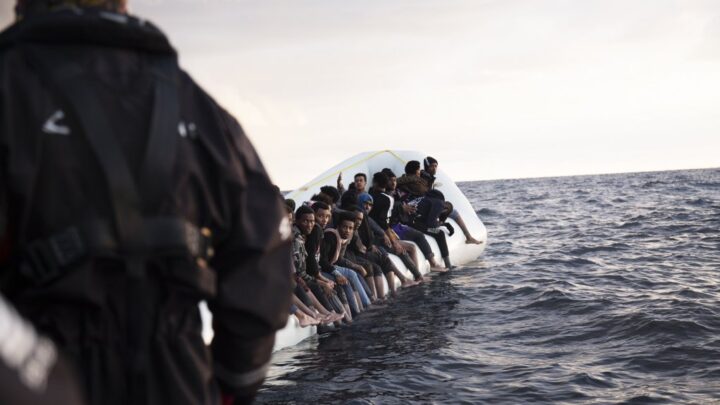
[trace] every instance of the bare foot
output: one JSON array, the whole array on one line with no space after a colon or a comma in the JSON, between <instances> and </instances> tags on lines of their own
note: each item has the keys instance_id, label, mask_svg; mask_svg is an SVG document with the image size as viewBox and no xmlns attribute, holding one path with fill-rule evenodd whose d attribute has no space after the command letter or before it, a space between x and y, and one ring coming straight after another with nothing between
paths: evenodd
<instances>
[{"instance_id":1,"label":"bare foot","mask_svg":"<svg viewBox=\"0 0 720 405\"><path fill-rule=\"evenodd\" d=\"M431 266L431 271L442 273L449 271L447 270L450 270L445 267L437 266L433 266L432 268Z\"/></svg>"},{"instance_id":2,"label":"bare foot","mask_svg":"<svg viewBox=\"0 0 720 405\"><path fill-rule=\"evenodd\" d=\"M297 318L298 318L300 326L305 327L313 325L317 325L320 321L307 315L299 312L295 314Z\"/></svg>"},{"instance_id":3,"label":"bare foot","mask_svg":"<svg viewBox=\"0 0 720 405\"><path fill-rule=\"evenodd\" d=\"M467 238L465 242L467 244L482 244L483 242L474 238L474 237L471 236Z\"/></svg>"},{"instance_id":4,"label":"bare foot","mask_svg":"<svg viewBox=\"0 0 720 405\"><path fill-rule=\"evenodd\" d=\"M418 283L419 282L410 280L406 280L401 283L401 286L405 288L414 286L418 284Z\"/></svg>"}]
</instances>

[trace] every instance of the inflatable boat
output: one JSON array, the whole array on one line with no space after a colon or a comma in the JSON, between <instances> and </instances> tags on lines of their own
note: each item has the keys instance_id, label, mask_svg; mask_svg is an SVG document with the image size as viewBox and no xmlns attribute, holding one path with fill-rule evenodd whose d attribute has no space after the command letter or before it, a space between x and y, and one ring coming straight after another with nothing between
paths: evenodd
<instances>
[{"instance_id":1,"label":"inflatable boat","mask_svg":"<svg viewBox=\"0 0 720 405\"><path fill-rule=\"evenodd\" d=\"M413 151L399 151L386 150L361 153L327 170L305 185L287 194L285 198L291 198L299 204L309 200L311 196L319 192L320 187L327 185L335 186L338 175L341 174L346 188L357 173L366 173L369 182L373 174L389 167L398 177L403 174L406 163L411 160L422 162L426 155ZM482 253L487 243L487 230L468 200L453 181L439 168L436 177L435 188L443 193L446 200L451 202L463 219L470 232L482 244L466 244L464 236L459 227L452 219L448 219L457 232L447 238L452 265L462 265L477 259ZM315 326L301 328L296 317L291 315L287 325L277 333L274 351L297 344L316 333ZM392 262L411 280L413 276L398 257L391 255ZM423 275L430 272L429 264L417 248L421 265L419 269ZM441 257L438 246L434 238L426 236L436 256ZM398 286L400 281L395 279Z\"/></svg>"}]
</instances>

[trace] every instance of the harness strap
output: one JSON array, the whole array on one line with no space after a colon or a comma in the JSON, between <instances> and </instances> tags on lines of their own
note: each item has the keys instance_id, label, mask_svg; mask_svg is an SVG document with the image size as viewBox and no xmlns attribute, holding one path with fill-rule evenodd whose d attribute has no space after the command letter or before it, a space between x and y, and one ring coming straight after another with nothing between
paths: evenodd
<instances>
[{"instance_id":1,"label":"harness strap","mask_svg":"<svg viewBox=\"0 0 720 405\"><path fill-rule=\"evenodd\" d=\"M86 221L54 234L48 238L36 240L28 244L25 250L20 270L23 275L37 284L44 284L57 278L67 269L88 257L110 257L117 258L119 244L112 225L106 221ZM186 255L194 257L205 257L211 242L197 227L186 221L172 217L144 218L145 242L149 255Z\"/></svg>"}]
</instances>

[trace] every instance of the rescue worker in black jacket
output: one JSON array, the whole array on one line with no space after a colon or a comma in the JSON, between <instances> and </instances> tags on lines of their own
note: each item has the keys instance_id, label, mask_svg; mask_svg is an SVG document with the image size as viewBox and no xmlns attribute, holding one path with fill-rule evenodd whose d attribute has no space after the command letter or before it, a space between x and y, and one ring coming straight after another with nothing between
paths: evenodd
<instances>
[{"instance_id":1,"label":"rescue worker in black jacket","mask_svg":"<svg viewBox=\"0 0 720 405\"><path fill-rule=\"evenodd\" d=\"M0 287L19 312L56 343L77 370L86 399L90 404L210 404L251 401L265 377L276 332L286 324L291 300L291 231L279 196L257 155L238 123L212 100L177 64L177 56L167 39L154 25L126 14L123 0L18 0L18 21L0 35ZM213 313L214 338L208 350L202 339L198 303L205 299Z\"/></svg>"}]
</instances>

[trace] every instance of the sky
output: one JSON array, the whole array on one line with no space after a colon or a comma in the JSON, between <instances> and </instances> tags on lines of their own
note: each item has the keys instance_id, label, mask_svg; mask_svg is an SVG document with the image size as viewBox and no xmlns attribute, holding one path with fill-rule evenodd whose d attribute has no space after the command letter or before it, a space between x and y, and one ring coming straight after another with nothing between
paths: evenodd
<instances>
[{"instance_id":1,"label":"sky","mask_svg":"<svg viewBox=\"0 0 720 405\"><path fill-rule=\"evenodd\" d=\"M130 0L131 12L157 23L168 35L179 52L181 65L223 106L240 121L276 183L285 191L299 186L339 162L361 151L389 149L419 150L438 158L441 168L457 181L711 167L720 167L720 1L620 0L375 0L353 1L321 0ZM11 0L1 0L0 26L11 21Z\"/></svg>"}]
</instances>

